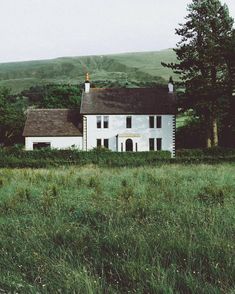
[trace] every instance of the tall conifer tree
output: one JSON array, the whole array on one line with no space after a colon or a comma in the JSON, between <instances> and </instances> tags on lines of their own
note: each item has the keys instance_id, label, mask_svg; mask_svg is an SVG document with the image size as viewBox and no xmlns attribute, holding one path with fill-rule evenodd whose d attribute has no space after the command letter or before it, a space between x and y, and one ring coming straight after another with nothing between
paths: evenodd
<instances>
[{"instance_id":1,"label":"tall conifer tree","mask_svg":"<svg viewBox=\"0 0 235 294\"><path fill-rule=\"evenodd\" d=\"M221 98L224 94L226 81L228 70L224 54L225 50L225 46L232 34L233 20L229 15L228 7L224 4L223 6L219 0L194 0L188 6L188 14L186 17L186 22L176 29L176 34L182 37L175 50L179 62L175 64L162 64L165 66L172 68L176 73L180 74L180 78L185 91L185 101L184 105L185 109L190 108L194 110L194 114L199 117L204 123L206 131L206 147L218 146L218 117L220 112Z\"/></svg>"},{"instance_id":2,"label":"tall conifer tree","mask_svg":"<svg viewBox=\"0 0 235 294\"><path fill-rule=\"evenodd\" d=\"M226 45L226 47L225 56L228 70L227 85L227 97L228 99L225 110L223 114L222 120L223 128L223 138L225 145L226 146L235 147L235 139L234 141L235 135L235 30L233 30L233 32L232 36Z\"/></svg>"}]
</instances>

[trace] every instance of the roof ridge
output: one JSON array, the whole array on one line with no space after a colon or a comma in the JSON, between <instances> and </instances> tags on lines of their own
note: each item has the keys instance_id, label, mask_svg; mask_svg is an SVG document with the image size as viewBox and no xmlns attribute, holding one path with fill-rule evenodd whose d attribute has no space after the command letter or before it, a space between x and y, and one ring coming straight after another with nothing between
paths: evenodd
<instances>
[{"instance_id":1,"label":"roof ridge","mask_svg":"<svg viewBox=\"0 0 235 294\"><path fill-rule=\"evenodd\" d=\"M109 88L91 88L91 92L93 90L97 91L95 90L140 90L145 89L143 90L152 89L166 89L168 92L167 86L158 86L156 87L142 87L126 88L121 87L115 88L117 87Z\"/></svg>"}]
</instances>

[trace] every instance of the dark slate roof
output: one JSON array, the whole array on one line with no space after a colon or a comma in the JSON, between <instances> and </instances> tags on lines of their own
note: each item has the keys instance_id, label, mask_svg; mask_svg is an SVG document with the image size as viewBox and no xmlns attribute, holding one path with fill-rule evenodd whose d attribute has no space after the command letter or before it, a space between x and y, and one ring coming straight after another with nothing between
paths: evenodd
<instances>
[{"instance_id":1,"label":"dark slate roof","mask_svg":"<svg viewBox=\"0 0 235 294\"><path fill-rule=\"evenodd\" d=\"M23 136L28 137L37 136L41 137L58 136L82 136L82 117L79 110L61 109L29 109L27 112L27 118L23 132Z\"/></svg>"},{"instance_id":2,"label":"dark slate roof","mask_svg":"<svg viewBox=\"0 0 235 294\"><path fill-rule=\"evenodd\" d=\"M91 89L89 93L83 93L81 108L81 113L84 114L176 114L176 108L175 104L176 98L175 94L169 93L167 88L158 87L156 88L124 88L100 89L96 88Z\"/></svg>"}]
</instances>

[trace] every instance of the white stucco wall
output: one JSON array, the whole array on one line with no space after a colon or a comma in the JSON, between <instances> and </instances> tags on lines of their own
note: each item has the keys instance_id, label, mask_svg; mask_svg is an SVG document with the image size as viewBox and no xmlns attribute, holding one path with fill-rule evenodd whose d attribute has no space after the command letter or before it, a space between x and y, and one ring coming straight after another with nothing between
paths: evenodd
<instances>
[{"instance_id":1,"label":"white stucco wall","mask_svg":"<svg viewBox=\"0 0 235 294\"><path fill-rule=\"evenodd\" d=\"M155 146L156 144L156 138L162 138L162 150L169 150L173 155L174 149L174 115L162 115L162 128L149 128L149 116L156 116L150 114L150 115L109 115L109 128L103 128L103 114L102 117L102 128L98 129L97 126L97 121L96 119L97 115L86 115L87 119L87 151L97 146L97 139L102 139L102 144L104 139L109 139L109 149L113 151L121 151L121 143L123 143L123 151L125 151L125 144L127 139L132 139L133 143L133 148L136 152L136 142L138 145L138 151L149 151L149 138L155 138ZM126 116L132 116L132 128L126 128ZM118 136L118 147L117 144L117 134Z\"/></svg>"},{"instance_id":2,"label":"white stucco wall","mask_svg":"<svg viewBox=\"0 0 235 294\"><path fill-rule=\"evenodd\" d=\"M51 148L63 149L67 149L72 147L73 145L76 149L77 148L82 150L82 137L26 137L25 140L25 149L28 150L33 150L33 143L49 143L51 144Z\"/></svg>"}]
</instances>

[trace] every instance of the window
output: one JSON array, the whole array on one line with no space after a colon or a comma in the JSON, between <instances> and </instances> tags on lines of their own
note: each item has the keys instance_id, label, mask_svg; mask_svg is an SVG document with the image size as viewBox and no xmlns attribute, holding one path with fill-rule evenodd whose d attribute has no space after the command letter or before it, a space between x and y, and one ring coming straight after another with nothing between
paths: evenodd
<instances>
[{"instance_id":1,"label":"window","mask_svg":"<svg viewBox=\"0 0 235 294\"><path fill-rule=\"evenodd\" d=\"M150 151L154 151L154 138L150 138L149 141L149 149Z\"/></svg>"},{"instance_id":2,"label":"window","mask_svg":"<svg viewBox=\"0 0 235 294\"><path fill-rule=\"evenodd\" d=\"M121 152L123 152L123 143L121 143Z\"/></svg>"},{"instance_id":3,"label":"window","mask_svg":"<svg viewBox=\"0 0 235 294\"><path fill-rule=\"evenodd\" d=\"M136 152L138 152L138 143L134 144L136 145Z\"/></svg>"},{"instance_id":4,"label":"window","mask_svg":"<svg viewBox=\"0 0 235 294\"><path fill-rule=\"evenodd\" d=\"M104 116L103 126L104 128L108 128L109 126L109 116Z\"/></svg>"},{"instance_id":5,"label":"window","mask_svg":"<svg viewBox=\"0 0 235 294\"><path fill-rule=\"evenodd\" d=\"M97 121L97 128L101 128L101 116L98 116L96 117Z\"/></svg>"},{"instance_id":6,"label":"window","mask_svg":"<svg viewBox=\"0 0 235 294\"><path fill-rule=\"evenodd\" d=\"M162 117L161 116L157 116L156 119L156 126L157 128L161 128L162 126Z\"/></svg>"},{"instance_id":7,"label":"window","mask_svg":"<svg viewBox=\"0 0 235 294\"><path fill-rule=\"evenodd\" d=\"M109 148L109 139L104 139L104 146L105 148Z\"/></svg>"},{"instance_id":8,"label":"window","mask_svg":"<svg viewBox=\"0 0 235 294\"><path fill-rule=\"evenodd\" d=\"M157 145L157 149L158 151L162 150L162 139L160 138L158 138L156 139L157 143L156 141Z\"/></svg>"},{"instance_id":9,"label":"window","mask_svg":"<svg viewBox=\"0 0 235 294\"><path fill-rule=\"evenodd\" d=\"M37 149L50 148L51 147L51 143L43 142L39 142L37 143L33 143L33 150Z\"/></svg>"},{"instance_id":10,"label":"window","mask_svg":"<svg viewBox=\"0 0 235 294\"><path fill-rule=\"evenodd\" d=\"M126 128L132 128L132 117L128 116L127 118L126 116Z\"/></svg>"},{"instance_id":11,"label":"window","mask_svg":"<svg viewBox=\"0 0 235 294\"><path fill-rule=\"evenodd\" d=\"M101 139L97 139L97 147L101 147L101 143L102 145L101 140Z\"/></svg>"},{"instance_id":12,"label":"window","mask_svg":"<svg viewBox=\"0 0 235 294\"><path fill-rule=\"evenodd\" d=\"M154 128L154 116L149 116L149 128Z\"/></svg>"},{"instance_id":13,"label":"window","mask_svg":"<svg viewBox=\"0 0 235 294\"><path fill-rule=\"evenodd\" d=\"M162 117L160 116L156 116L156 128L162 128ZM149 116L149 128L154 128L155 126L155 117L153 116Z\"/></svg>"}]
</instances>

